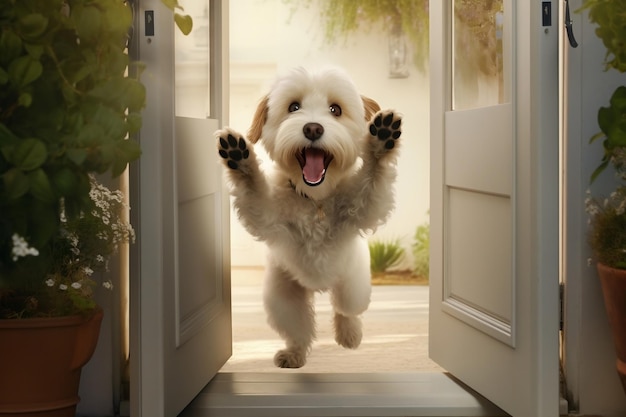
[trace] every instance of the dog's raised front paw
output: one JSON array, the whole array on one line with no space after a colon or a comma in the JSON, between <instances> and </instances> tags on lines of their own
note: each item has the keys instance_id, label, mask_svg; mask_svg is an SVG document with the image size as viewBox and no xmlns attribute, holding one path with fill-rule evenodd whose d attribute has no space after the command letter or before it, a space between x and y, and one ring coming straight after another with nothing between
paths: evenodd
<instances>
[{"instance_id":1,"label":"dog's raised front paw","mask_svg":"<svg viewBox=\"0 0 626 417\"><path fill-rule=\"evenodd\" d=\"M370 134L375 137L383 143L384 143L384 148L388 150L394 148L396 141L401 136L401 117L388 110L383 111L379 111L370 122L369 129Z\"/></svg>"},{"instance_id":2,"label":"dog's raised front paw","mask_svg":"<svg viewBox=\"0 0 626 417\"><path fill-rule=\"evenodd\" d=\"M275 366L282 368L299 368L305 365L306 361L306 357L304 353L287 349L277 351L274 357L274 362Z\"/></svg>"},{"instance_id":3,"label":"dog's raised front paw","mask_svg":"<svg viewBox=\"0 0 626 417\"><path fill-rule=\"evenodd\" d=\"M240 135L235 132L226 129L218 132L218 149L219 155L223 158L226 165L232 169L239 169L241 164L245 162L251 154L245 139Z\"/></svg>"}]
</instances>

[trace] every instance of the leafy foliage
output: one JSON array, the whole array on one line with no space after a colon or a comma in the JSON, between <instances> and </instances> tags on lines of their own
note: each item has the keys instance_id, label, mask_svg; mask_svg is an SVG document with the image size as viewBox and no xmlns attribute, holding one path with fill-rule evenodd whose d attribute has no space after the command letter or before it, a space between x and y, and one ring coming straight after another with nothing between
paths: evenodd
<instances>
[{"instance_id":1,"label":"leafy foliage","mask_svg":"<svg viewBox=\"0 0 626 417\"><path fill-rule=\"evenodd\" d=\"M606 69L613 68L621 72L626 72L626 28L625 24L626 16L626 2L613 0L585 0L582 7L578 11L589 10L589 19L598 26L595 33L602 41L607 50L605 58Z\"/></svg>"},{"instance_id":2,"label":"leafy foliage","mask_svg":"<svg viewBox=\"0 0 626 417\"><path fill-rule=\"evenodd\" d=\"M599 165L590 176L592 184L610 164L614 169L618 184L608 198L601 201L590 196L585 200L586 210L590 217L590 226L588 238L595 260L613 268L626 269L626 86L618 86L612 95L608 107L600 107L597 118L601 132L593 136L590 143L603 138L603 155ZM607 0L586 0L579 11L589 10L589 20L597 25L596 34L602 41L607 50L605 58L606 70L613 68L622 73L626 72L626 2Z\"/></svg>"},{"instance_id":3,"label":"leafy foliage","mask_svg":"<svg viewBox=\"0 0 626 417\"><path fill-rule=\"evenodd\" d=\"M369 242L370 258L371 273L382 273L397 265L400 262L404 255L404 249L397 240L389 242L375 241Z\"/></svg>"},{"instance_id":4,"label":"leafy foliage","mask_svg":"<svg viewBox=\"0 0 626 417\"><path fill-rule=\"evenodd\" d=\"M178 14L178 10L182 11L184 10L177 0L161 0L162 3L174 13L174 20L176 24L179 29L184 35L188 35L192 31L193 27L193 21L191 17L187 15Z\"/></svg>"},{"instance_id":5,"label":"leafy foliage","mask_svg":"<svg viewBox=\"0 0 626 417\"><path fill-rule=\"evenodd\" d=\"M591 179L592 182L604 171L617 151L621 148L626 148L626 86L619 86L614 92L611 98L609 107L601 107L598 112L597 120L601 131L591 138L590 143L602 138L604 138L603 143L604 154L600 164L592 174Z\"/></svg>"},{"instance_id":6,"label":"leafy foliage","mask_svg":"<svg viewBox=\"0 0 626 417\"><path fill-rule=\"evenodd\" d=\"M390 29L400 27L407 35L413 47L413 56L416 67L421 70L425 70L428 60L429 40L428 35L429 27L428 23L429 17L428 0L345 0L341 1L333 0L319 0L321 11L321 17L325 25L325 33L327 41L333 42L340 37L344 38L360 29L367 28L378 22L382 23L384 27ZM312 0L304 2L297 0L283 0L287 3L291 3L293 8L303 5L308 6Z\"/></svg>"},{"instance_id":7,"label":"leafy foliage","mask_svg":"<svg viewBox=\"0 0 626 417\"><path fill-rule=\"evenodd\" d=\"M417 275L428 278L429 276L429 265L430 239L430 230L429 223L426 222L419 226L417 228L412 246L414 261L414 271Z\"/></svg>"},{"instance_id":8,"label":"leafy foliage","mask_svg":"<svg viewBox=\"0 0 626 417\"><path fill-rule=\"evenodd\" d=\"M134 241L134 230L125 217L129 207L125 204L123 192L117 191L113 192L90 176L90 203L88 209L72 219L67 218L62 206L59 231L51 240L51 261L45 276L45 282L39 282L39 287L34 291L30 289L23 291L15 288L6 298L0 290L0 318L44 317L80 314L92 311L96 306L93 293L97 283L95 272L108 270L109 258L118 251L121 244ZM32 248L27 248L27 242L21 242L19 236L14 236L13 258L31 261L39 256L38 251ZM102 285L109 289L113 286L110 281L105 281Z\"/></svg>"},{"instance_id":9,"label":"leafy foliage","mask_svg":"<svg viewBox=\"0 0 626 417\"><path fill-rule=\"evenodd\" d=\"M619 187L611 196L602 202L589 198L586 201L586 210L590 215L590 223L591 227L588 237L589 243L593 250L595 260L613 268L622 269L626 269L626 187Z\"/></svg>"},{"instance_id":10,"label":"leafy foliage","mask_svg":"<svg viewBox=\"0 0 626 417\"><path fill-rule=\"evenodd\" d=\"M70 220L90 207L90 173L120 175L129 163L141 156L137 141L129 139L141 126L141 111L145 104L145 89L136 77L126 75L129 65L129 58L125 51L132 16L130 8L123 0L0 0L0 288L19 284L15 280L28 276L40 283L51 261L51 240L60 226L60 203L64 202L66 215ZM10 255L14 233L24 237L29 244L39 249L40 257L12 262Z\"/></svg>"}]
</instances>

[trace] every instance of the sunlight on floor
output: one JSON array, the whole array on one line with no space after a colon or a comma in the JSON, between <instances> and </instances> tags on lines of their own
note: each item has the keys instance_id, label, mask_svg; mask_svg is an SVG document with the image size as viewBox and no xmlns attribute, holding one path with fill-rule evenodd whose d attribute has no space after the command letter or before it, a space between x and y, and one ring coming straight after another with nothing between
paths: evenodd
<instances>
[{"instance_id":1,"label":"sunlight on floor","mask_svg":"<svg viewBox=\"0 0 626 417\"><path fill-rule=\"evenodd\" d=\"M332 310L328 294L316 294L317 337L306 365L299 370L287 370L289 372L402 372L441 371L439 367L428 358L428 286L373 286L371 306L363 316L364 337L361 346L355 350L344 349L335 343L332 326ZM272 364L274 353L283 346L282 339L266 324L262 301L262 281L263 271L258 269L235 268L232 273L233 327L233 356L222 369L222 372L275 372L279 369Z\"/></svg>"}]
</instances>

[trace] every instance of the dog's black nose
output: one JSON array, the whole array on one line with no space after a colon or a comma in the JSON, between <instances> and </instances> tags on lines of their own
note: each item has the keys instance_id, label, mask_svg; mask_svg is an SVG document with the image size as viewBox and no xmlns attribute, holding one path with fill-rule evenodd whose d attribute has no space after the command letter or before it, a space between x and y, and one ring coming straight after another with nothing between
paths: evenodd
<instances>
[{"instance_id":1,"label":"dog's black nose","mask_svg":"<svg viewBox=\"0 0 626 417\"><path fill-rule=\"evenodd\" d=\"M318 123L306 123L303 128L303 132L306 138L312 141L318 140L323 134L324 130L323 126Z\"/></svg>"}]
</instances>

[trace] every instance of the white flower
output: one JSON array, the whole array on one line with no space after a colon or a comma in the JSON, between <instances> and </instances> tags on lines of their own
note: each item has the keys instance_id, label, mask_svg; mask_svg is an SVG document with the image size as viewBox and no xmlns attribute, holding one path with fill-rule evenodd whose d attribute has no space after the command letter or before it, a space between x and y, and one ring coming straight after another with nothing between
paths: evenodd
<instances>
[{"instance_id":1,"label":"white flower","mask_svg":"<svg viewBox=\"0 0 626 417\"><path fill-rule=\"evenodd\" d=\"M59 287L60 290L64 291L68 289L68 286L65 284L60 284Z\"/></svg>"},{"instance_id":2,"label":"white flower","mask_svg":"<svg viewBox=\"0 0 626 417\"><path fill-rule=\"evenodd\" d=\"M13 245L12 252L12 259L14 262L18 260L18 258L27 256L29 255L33 256L37 256L40 254L36 248L30 247L24 238L15 233L12 236L12 241Z\"/></svg>"},{"instance_id":3,"label":"white flower","mask_svg":"<svg viewBox=\"0 0 626 417\"><path fill-rule=\"evenodd\" d=\"M55 283L54 279L50 278L46 280L45 283L48 287L52 287L56 284Z\"/></svg>"},{"instance_id":4,"label":"white flower","mask_svg":"<svg viewBox=\"0 0 626 417\"><path fill-rule=\"evenodd\" d=\"M109 280L102 282L102 286L106 289L111 290L113 289L113 285L111 281Z\"/></svg>"},{"instance_id":5,"label":"white flower","mask_svg":"<svg viewBox=\"0 0 626 417\"><path fill-rule=\"evenodd\" d=\"M92 275L94 271L90 267L86 266L83 269L83 270L87 276L91 276Z\"/></svg>"},{"instance_id":6,"label":"white flower","mask_svg":"<svg viewBox=\"0 0 626 417\"><path fill-rule=\"evenodd\" d=\"M82 286L83 285L79 282L73 282L71 285L72 288L76 289L80 289Z\"/></svg>"}]
</instances>

